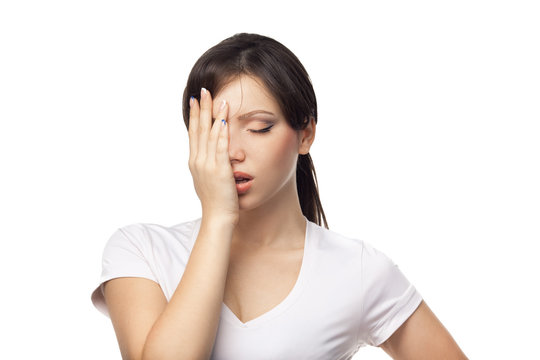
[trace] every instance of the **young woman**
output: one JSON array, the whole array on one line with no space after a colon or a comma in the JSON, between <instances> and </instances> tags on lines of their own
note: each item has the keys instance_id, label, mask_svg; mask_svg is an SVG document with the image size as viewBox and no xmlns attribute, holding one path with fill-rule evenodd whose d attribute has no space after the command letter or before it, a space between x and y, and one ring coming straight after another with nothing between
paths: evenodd
<instances>
[{"instance_id":1,"label":"young woman","mask_svg":"<svg viewBox=\"0 0 540 360\"><path fill-rule=\"evenodd\" d=\"M123 359L311 359L350 359L362 345L379 346L395 359L467 359L452 337L427 306L419 294L390 259L364 241L344 236L329 230L319 197L314 167L309 152L315 137L317 118L316 98L307 72L293 53L280 43L265 36L241 33L226 39L210 49L196 62L189 76L183 98L183 115L189 135L189 167L202 208L202 217L169 227L146 223L132 224L118 229L110 238L104 251L101 284L91 295L95 306L111 318Z\"/></svg>"}]
</instances>

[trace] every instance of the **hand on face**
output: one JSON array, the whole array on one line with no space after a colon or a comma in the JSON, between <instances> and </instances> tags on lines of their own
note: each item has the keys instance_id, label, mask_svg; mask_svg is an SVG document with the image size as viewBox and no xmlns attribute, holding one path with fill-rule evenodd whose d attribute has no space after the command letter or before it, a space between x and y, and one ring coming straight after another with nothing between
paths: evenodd
<instances>
[{"instance_id":1,"label":"hand on face","mask_svg":"<svg viewBox=\"0 0 540 360\"><path fill-rule=\"evenodd\" d=\"M212 125L213 101L210 92L203 88L201 92L200 105L194 97L190 101L190 116L188 132L190 145L189 168L192 175L196 192L201 202L203 217L209 217L222 219L236 225L239 220L239 209L237 188L229 158L229 142L227 118L228 110L228 104L223 100L216 120Z\"/></svg>"}]
</instances>

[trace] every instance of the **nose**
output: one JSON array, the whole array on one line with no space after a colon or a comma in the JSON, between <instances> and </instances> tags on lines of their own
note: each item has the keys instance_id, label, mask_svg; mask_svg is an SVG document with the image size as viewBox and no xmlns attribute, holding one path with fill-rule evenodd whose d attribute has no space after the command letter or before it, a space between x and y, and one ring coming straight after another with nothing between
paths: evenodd
<instances>
[{"instance_id":1,"label":"nose","mask_svg":"<svg viewBox=\"0 0 540 360\"><path fill-rule=\"evenodd\" d=\"M232 131L231 127L228 127L229 135L229 141L228 150L229 158L230 162L239 162L244 161L245 157L245 152L243 148L242 143L239 138L239 134L235 134L235 131Z\"/></svg>"}]
</instances>

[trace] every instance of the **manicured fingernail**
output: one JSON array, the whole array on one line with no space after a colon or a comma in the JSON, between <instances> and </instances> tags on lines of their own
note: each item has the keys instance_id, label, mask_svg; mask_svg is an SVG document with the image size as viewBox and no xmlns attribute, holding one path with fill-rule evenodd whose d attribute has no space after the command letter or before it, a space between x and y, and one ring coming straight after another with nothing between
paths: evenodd
<instances>
[{"instance_id":1,"label":"manicured fingernail","mask_svg":"<svg viewBox=\"0 0 540 360\"><path fill-rule=\"evenodd\" d=\"M191 108L193 106L194 98L195 97L191 96L189 102Z\"/></svg>"},{"instance_id":2,"label":"manicured fingernail","mask_svg":"<svg viewBox=\"0 0 540 360\"><path fill-rule=\"evenodd\" d=\"M226 123L225 119L220 120L222 121L222 125L221 123L222 127L224 127Z\"/></svg>"},{"instance_id":3,"label":"manicured fingernail","mask_svg":"<svg viewBox=\"0 0 540 360\"><path fill-rule=\"evenodd\" d=\"M226 100L223 100L220 106L220 110L223 110L224 109L226 104Z\"/></svg>"},{"instance_id":4,"label":"manicured fingernail","mask_svg":"<svg viewBox=\"0 0 540 360\"><path fill-rule=\"evenodd\" d=\"M201 89L201 97L205 95L206 95L207 91L204 87L202 88Z\"/></svg>"}]
</instances>

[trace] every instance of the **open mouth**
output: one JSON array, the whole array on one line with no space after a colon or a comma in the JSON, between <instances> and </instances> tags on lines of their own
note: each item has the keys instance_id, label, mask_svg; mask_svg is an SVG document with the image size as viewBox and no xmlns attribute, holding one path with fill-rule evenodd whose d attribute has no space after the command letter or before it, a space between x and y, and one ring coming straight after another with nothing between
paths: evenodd
<instances>
[{"instance_id":1,"label":"open mouth","mask_svg":"<svg viewBox=\"0 0 540 360\"><path fill-rule=\"evenodd\" d=\"M246 173L239 171L234 171L233 174L235 179L236 185L237 191L238 189L238 194L242 194L247 192L250 188L253 183L253 177L250 175Z\"/></svg>"}]
</instances>

